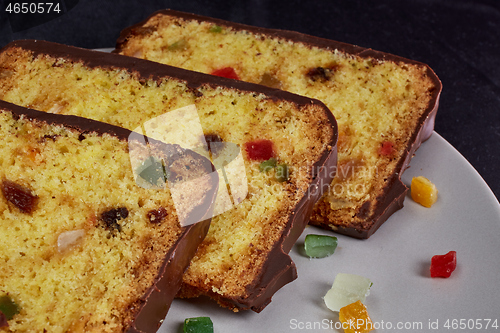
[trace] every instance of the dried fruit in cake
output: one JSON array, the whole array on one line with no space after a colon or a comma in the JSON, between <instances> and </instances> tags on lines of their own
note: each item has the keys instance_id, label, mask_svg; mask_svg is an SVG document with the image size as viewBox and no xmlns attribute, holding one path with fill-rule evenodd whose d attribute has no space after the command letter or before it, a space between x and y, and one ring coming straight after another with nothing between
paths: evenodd
<instances>
[{"instance_id":1,"label":"dried fruit in cake","mask_svg":"<svg viewBox=\"0 0 500 333\"><path fill-rule=\"evenodd\" d=\"M238 80L240 78L239 77L234 68L230 67L226 67L218 69L217 69L211 72L210 74L221 77Z\"/></svg>"},{"instance_id":2,"label":"dried fruit in cake","mask_svg":"<svg viewBox=\"0 0 500 333\"><path fill-rule=\"evenodd\" d=\"M63 232L58 236L57 241L57 248L58 252L62 253L80 244L83 239L85 235L85 230L83 229L75 229L77 230L72 230Z\"/></svg>"},{"instance_id":3,"label":"dried fruit in cake","mask_svg":"<svg viewBox=\"0 0 500 333\"><path fill-rule=\"evenodd\" d=\"M1 185L2 189L2 193L5 199L15 207L24 213L28 214L32 213L39 198L27 187L10 180L4 179Z\"/></svg>"},{"instance_id":4,"label":"dried fruit in cake","mask_svg":"<svg viewBox=\"0 0 500 333\"><path fill-rule=\"evenodd\" d=\"M267 172L275 168L277 164L277 162L276 158L272 157L267 160L260 163L259 166L259 170L262 172Z\"/></svg>"},{"instance_id":5,"label":"dried fruit in cake","mask_svg":"<svg viewBox=\"0 0 500 333\"><path fill-rule=\"evenodd\" d=\"M0 297L0 314L3 314L4 317L7 321L12 319L17 314L20 312L20 308L9 295L5 294L1 296Z\"/></svg>"},{"instance_id":6,"label":"dried fruit in cake","mask_svg":"<svg viewBox=\"0 0 500 333\"><path fill-rule=\"evenodd\" d=\"M338 151L339 166L348 166L351 161L361 162L354 173L344 173L350 177L336 177L332 182L329 190L315 207L310 223L328 229L357 238L369 238L393 212L401 208L408 188L403 184L400 178L420 144L432 134L442 84L432 70L425 64L382 52L290 31L267 29L171 10L162 10L151 15L143 21L124 30L117 41L115 52L210 74L214 68L238 68L238 78L244 81L263 84L320 100L328 106L338 122L340 132ZM160 43L168 44L180 35L190 40L191 50L179 53L161 50L156 46ZM148 34L135 34L137 28L150 29ZM211 33L215 25L222 33ZM275 120L280 124L288 122L285 118Z\"/></svg>"},{"instance_id":7,"label":"dried fruit in cake","mask_svg":"<svg viewBox=\"0 0 500 333\"><path fill-rule=\"evenodd\" d=\"M248 159L256 161L263 161L268 160L275 157L274 147L272 141L268 139L259 139L251 141L245 143L244 146Z\"/></svg>"}]
</instances>

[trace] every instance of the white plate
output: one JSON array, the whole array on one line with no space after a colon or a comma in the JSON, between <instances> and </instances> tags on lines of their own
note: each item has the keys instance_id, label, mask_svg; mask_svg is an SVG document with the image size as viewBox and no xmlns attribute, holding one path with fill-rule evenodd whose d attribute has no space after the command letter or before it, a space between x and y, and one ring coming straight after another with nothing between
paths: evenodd
<instances>
[{"instance_id":1,"label":"white plate","mask_svg":"<svg viewBox=\"0 0 500 333\"><path fill-rule=\"evenodd\" d=\"M313 227L308 227L290 253L298 269L298 279L287 285L275 294L271 303L259 314L250 311L237 313L221 308L208 299L175 300L159 332L181 332L184 319L189 317L208 316L213 320L215 333L298 332L344 332L338 328L338 315L327 309L322 298L330 287L337 273L352 273L370 278L374 283L365 303L377 332L393 331L398 332L500 332L500 213L500 205L488 186L468 162L448 143L436 133L420 147L408 170L404 173L403 180L408 185L413 176L423 175L435 183L439 191L439 198L436 204L430 209L417 205L408 195L403 209L397 212L368 240L358 240L338 235L339 246L331 257L320 259L309 259L301 255L301 246L307 233L332 234ZM429 269L431 257L436 254L444 254L451 250L457 251L457 268L450 278L430 278Z\"/></svg>"}]
</instances>

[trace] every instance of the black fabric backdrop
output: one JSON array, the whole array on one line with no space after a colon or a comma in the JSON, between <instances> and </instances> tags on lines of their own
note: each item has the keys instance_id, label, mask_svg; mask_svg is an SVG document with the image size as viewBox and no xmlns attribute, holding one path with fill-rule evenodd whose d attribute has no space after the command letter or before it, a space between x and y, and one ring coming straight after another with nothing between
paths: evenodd
<instances>
[{"instance_id":1,"label":"black fabric backdrop","mask_svg":"<svg viewBox=\"0 0 500 333\"><path fill-rule=\"evenodd\" d=\"M145 1L59 0L64 14L49 21L21 31L23 22L10 21L5 10L8 0L0 0L0 48L15 39L42 39L87 48L105 48L114 47L115 41L122 29L143 19L158 9L169 8L264 27L294 30L313 35L341 41L395 54L429 64L439 76L444 85L435 130L465 156L486 181L497 197L500 197L500 1L495 0L471 1L460 0L448 1L416 0L412 1L390 0L370 1L352 0L342 1L312 0L306 1L290 0L266 1L262 0L246 1L195 0L175 1ZM440 163L440 157L436 155L435 164Z\"/></svg>"}]
</instances>

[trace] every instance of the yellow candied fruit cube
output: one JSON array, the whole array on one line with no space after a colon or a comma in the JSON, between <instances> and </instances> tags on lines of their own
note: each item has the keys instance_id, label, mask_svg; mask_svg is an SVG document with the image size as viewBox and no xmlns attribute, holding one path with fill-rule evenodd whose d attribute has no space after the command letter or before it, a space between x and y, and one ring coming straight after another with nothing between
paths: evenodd
<instances>
[{"instance_id":1,"label":"yellow candied fruit cube","mask_svg":"<svg viewBox=\"0 0 500 333\"><path fill-rule=\"evenodd\" d=\"M369 332L373 330L373 324L368 314L367 310L365 305L359 300L346 306L341 308L339 312L339 319L341 322L345 333L365 333Z\"/></svg>"},{"instance_id":2,"label":"yellow candied fruit cube","mask_svg":"<svg viewBox=\"0 0 500 333\"><path fill-rule=\"evenodd\" d=\"M412 178L411 186L411 196L414 201L424 206L425 207L430 208L437 200L438 195L438 191L435 185L431 181L426 178L422 176Z\"/></svg>"}]
</instances>

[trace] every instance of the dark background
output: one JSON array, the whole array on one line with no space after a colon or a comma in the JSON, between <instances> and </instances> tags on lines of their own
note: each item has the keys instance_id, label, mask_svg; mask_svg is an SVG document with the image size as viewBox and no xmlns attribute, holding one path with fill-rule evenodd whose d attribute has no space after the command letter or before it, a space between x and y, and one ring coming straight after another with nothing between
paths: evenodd
<instances>
[{"instance_id":1,"label":"dark background","mask_svg":"<svg viewBox=\"0 0 500 333\"><path fill-rule=\"evenodd\" d=\"M384 51L430 64L444 85L435 130L465 156L486 181L497 197L500 197L500 1L466 1L462 0L448 1L417 0L413 1L396 0L364 1L358 0L336 1L331 0L227 1L213 0L141 1L68 0L61 4L65 14L27 30L12 32L19 29L11 25L4 10L7 0L0 0L0 47L15 39L42 39L87 48L105 48L114 47L116 39L122 29L143 19L158 9L168 8L200 14L257 26L292 30ZM440 163L440 157L436 155L435 164Z\"/></svg>"}]
</instances>

